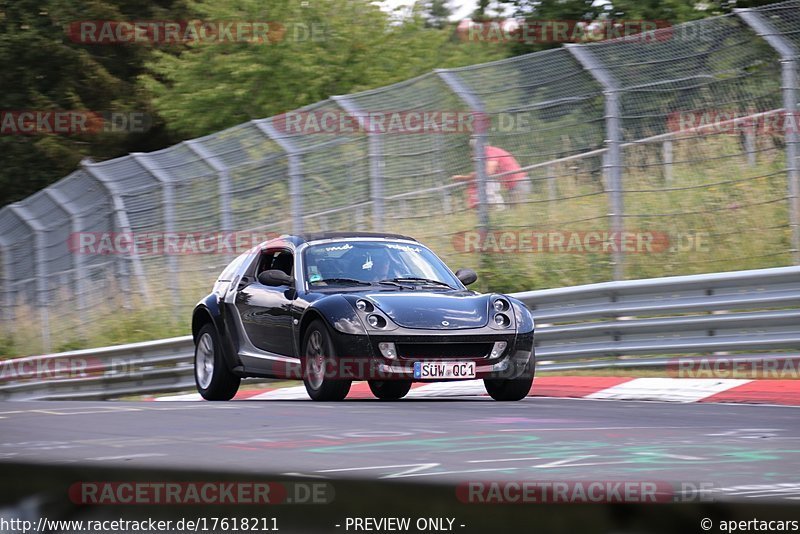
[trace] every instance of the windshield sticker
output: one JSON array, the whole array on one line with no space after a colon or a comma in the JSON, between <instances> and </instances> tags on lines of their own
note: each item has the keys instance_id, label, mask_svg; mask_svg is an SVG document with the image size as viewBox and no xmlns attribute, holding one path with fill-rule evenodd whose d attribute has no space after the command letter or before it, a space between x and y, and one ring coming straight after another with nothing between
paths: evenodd
<instances>
[{"instance_id":1,"label":"windshield sticker","mask_svg":"<svg viewBox=\"0 0 800 534\"><path fill-rule=\"evenodd\" d=\"M311 274L309 278L309 281L313 283L313 282L317 282L321 280L322 280L322 276L320 274L316 273L315 274Z\"/></svg>"},{"instance_id":2,"label":"windshield sticker","mask_svg":"<svg viewBox=\"0 0 800 534\"><path fill-rule=\"evenodd\" d=\"M421 251L420 247L415 247L410 245L392 244L386 244L387 248L388 248L410 252L420 253Z\"/></svg>"},{"instance_id":3,"label":"windshield sticker","mask_svg":"<svg viewBox=\"0 0 800 534\"><path fill-rule=\"evenodd\" d=\"M325 247L325 252L340 251L349 250L354 247L351 246L353 245L347 244L343 244L345 245Z\"/></svg>"}]
</instances>

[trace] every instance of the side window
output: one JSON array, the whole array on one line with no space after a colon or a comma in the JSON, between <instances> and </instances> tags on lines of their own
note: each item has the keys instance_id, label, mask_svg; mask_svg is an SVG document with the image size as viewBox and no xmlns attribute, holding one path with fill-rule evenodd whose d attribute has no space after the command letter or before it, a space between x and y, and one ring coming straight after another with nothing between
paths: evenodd
<instances>
[{"instance_id":1,"label":"side window","mask_svg":"<svg viewBox=\"0 0 800 534\"><path fill-rule=\"evenodd\" d=\"M219 282L227 281L231 281L235 275L237 270L241 267L244 262L252 258L253 251L249 251L244 253L239 256L229 264L219 276L218 279Z\"/></svg>"},{"instance_id":2,"label":"side window","mask_svg":"<svg viewBox=\"0 0 800 534\"><path fill-rule=\"evenodd\" d=\"M291 251L283 249L265 251L262 255L257 274L259 274L264 271L272 269L279 270L290 276L292 275L293 265L293 256Z\"/></svg>"}]
</instances>

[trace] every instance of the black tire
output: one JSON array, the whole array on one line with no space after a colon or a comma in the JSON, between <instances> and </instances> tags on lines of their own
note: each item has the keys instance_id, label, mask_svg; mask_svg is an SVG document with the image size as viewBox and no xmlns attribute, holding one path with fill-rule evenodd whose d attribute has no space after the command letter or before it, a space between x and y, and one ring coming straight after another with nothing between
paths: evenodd
<instances>
[{"instance_id":1,"label":"black tire","mask_svg":"<svg viewBox=\"0 0 800 534\"><path fill-rule=\"evenodd\" d=\"M316 401L340 401L346 397L350 389L352 381L332 378L328 375L331 370L336 370L337 360L332 340L327 328L321 320L315 320L307 328L303 337L303 356L302 363L304 384L310 398Z\"/></svg>"},{"instance_id":2,"label":"black tire","mask_svg":"<svg viewBox=\"0 0 800 534\"><path fill-rule=\"evenodd\" d=\"M404 397L411 389L412 380L369 380L368 384L371 391L376 398L383 400L398 400Z\"/></svg>"},{"instance_id":3,"label":"black tire","mask_svg":"<svg viewBox=\"0 0 800 534\"><path fill-rule=\"evenodd\" d=\"M518 401L524 399L530 391L533 383L533 377L528 378L514 379L503 380L505 379L485 379L484 382L487 393L496 401Z\"/></svg>"},{"instance_id":4,"label":"black tire","mask_svg":"<svg viewBox=\"0 0 800 534\"><path fill-rule=\"evenodd\" d=\"M210 323L203 326L198 333L195 349L194 364L194 372L196 385L199 392L204 399L212 401L227 401L234 397L240 385L241 379L230 371L223 355L215 327Z\"/></svg>"}]
</instances>

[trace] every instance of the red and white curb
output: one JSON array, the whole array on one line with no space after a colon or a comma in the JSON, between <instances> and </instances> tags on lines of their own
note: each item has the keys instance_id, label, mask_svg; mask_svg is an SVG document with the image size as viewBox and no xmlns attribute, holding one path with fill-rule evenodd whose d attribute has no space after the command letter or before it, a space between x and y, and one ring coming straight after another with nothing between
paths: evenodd
<instances>
[{"instance_id":1,"label":"red and white curb","mask_svg":"<svg viewBox=\"0 0 800 534\"><path fill-rule=\"evenodd\" d=\"M712 402L800 405L800 380L756 380L734 379L643 378L577 376L567 376L557 377L545 376L536 378L530 396L539 397L559 397L614 400L662 401L688 403L699 402ZM482 380L430 383L415 383L406 398L487 397ZM310 400L303 385L279 388L240 391L234 399L238 400ZM355 382L351 388L348 399L373 398L366 382ZM155 401L189 401L202 400L198 393L157 397Z\"/></svg>"}]
</instances>

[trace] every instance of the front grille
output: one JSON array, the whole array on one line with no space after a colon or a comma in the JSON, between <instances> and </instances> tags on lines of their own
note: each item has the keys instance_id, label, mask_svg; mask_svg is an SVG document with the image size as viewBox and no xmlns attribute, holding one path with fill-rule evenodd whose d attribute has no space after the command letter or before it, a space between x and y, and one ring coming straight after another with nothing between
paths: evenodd
<instances>
[{"instance_id":1,"label":"front grille","mask_svg":"<svg viewBox=\"0 0 800 534\"><path fill-rule=\"evenodd\" d=\"M398 343L397 348L398 356L403 359L437 359L441 358L464 359L478 359L487 357L492 349L493 343Z\"/></svg>"}]
</instances>

